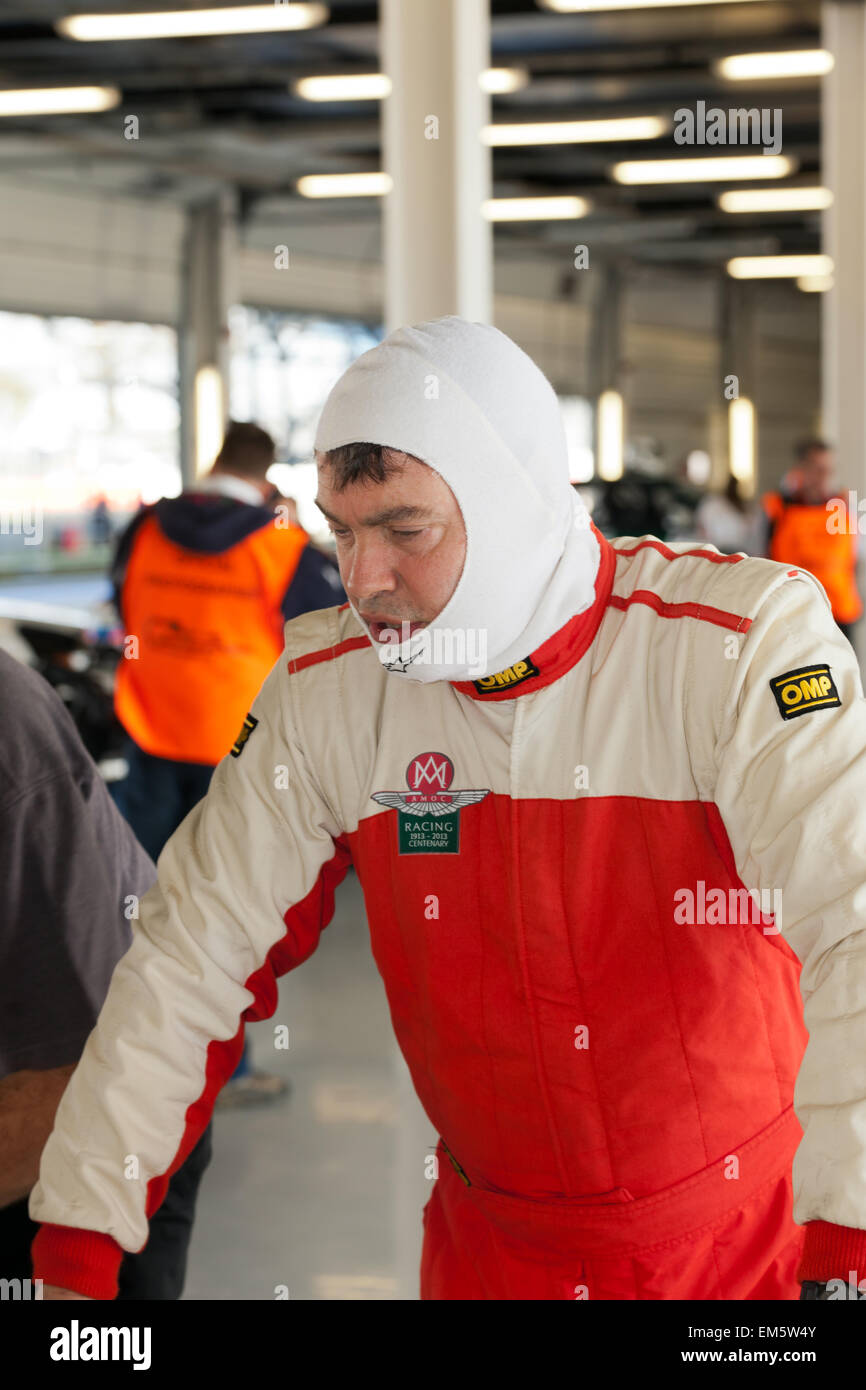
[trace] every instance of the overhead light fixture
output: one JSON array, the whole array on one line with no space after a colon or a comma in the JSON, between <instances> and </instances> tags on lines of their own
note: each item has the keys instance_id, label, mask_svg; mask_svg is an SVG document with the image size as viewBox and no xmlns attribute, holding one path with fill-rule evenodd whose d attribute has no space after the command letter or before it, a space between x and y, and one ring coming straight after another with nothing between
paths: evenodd
<instances>
[{"instance_id":1,"label":"overhead light fixture","mask_svg":"<svg viewBox=\"0 0 866 1390\"><path fill-rule=\"evenodd\" d=\"M712 473L712 458L705 450L695 449L689 452L685 461L686 476L688 481L699 487L705 487L709 484Z\"/></svg>"},{"instance_id":2,"label":"overhead light fixture","mask_svg":"<svg viewBox=\"0 0 866 1390\"><path fill-rule=\"evenodd\" d=\"M337 74L305 77L297 80L293 88L295 95L306 100L322 102L331 102L387 99L391 92L393 83L388 75L381 73L362 74ZM487 70L479 76L479 82L483 90L491 94L502 94L517 91L529 83L529 74L523 69L496 68Z\"/></svg>"},{"instance_id":3,"label":"overhead light fixture","mask_svg":"<svg viewBox=\"0 0 866 1390\"><path fill-rule=\"evenodd\" d=\"M296 184L298 193L307 198L336 198L370 196L383 196L391 191L393 184L391 176L383 172L311 175L301 177Z\"/></svg>"},{"instance_id":4,"label":"overhead light fixture","mask_svg":"<svg viewBox=\"0 0 866 1390\"><path fill-rule=\"evenodd\" d=\"M595 13L619 10L640 10L652 8L673 8L683 6L695 7L723 3L756 3L758 0L537 0L539 7L560 13Z\"/></svg>"},{"instance_id":5,"label":"overhead light fixture","mask_svg":"<svg viewBox=\"0 0 866 1390\"><path fill-rule=\"evenodd\" d=\"M755 487L755 414L753 402L748 397L738 397L730 401L728 415L729 437L729 462L730 472L743 486L743 491L746 496L753 495Z\"/></svg>"},{"instance_id":6,"label":"overhead light fixture","mask_svg":"<svg viewBox=\"0 0 866 1390\"><path fill-rule=\"evenodd\" d=\"M234 6L222 8L177 10L145 13L83 14L68 16L55 21L55 30L64 37L84 42L116 41L187 37L310 29L325 24L331 14L325 4L293 2Z\"/></svg>"},{"instance_id":7,"label":"overhead light fixture","mask_svg":"<svg viewBox=\"0 0 866 1390\"><path fill-rule=\"evenodd\" d=\"M529 82L529 73L523 68L490 68L480 75L480 83L484 92L493 95L508 94L525 88Z\"/></svg>"},{"instance_id":8,"label":"overhead light fixture","mask_svg":"<svg viewBox=\"0 0 866 1390\"><path fill-rule=\"evenodd\" d=\"M372 73L368 74L355 74L312 76L299 79L294 85L294 93L302 99L319 102L330 102L386 99L390 94L392 86L391 80L386 74Z\"/></svg>"},{"instance_id":9,"label":"overhead light fixture","mask_svg":"<svg viewBox=\"0 0 866 1390\"><path fill-rule=\"evenodd\" d=\"M210 468L220 448L224 425L224 405L223 382L219 369L214 365L204 365L197 370L194 383L195 436L195 454L196 476L200 477Z\"/></svg>"},{"instance_id":10,"label":"overhead light fixture","mask_svg":"<svg viewBox=\"0 0 866 1390\"><path fill-rule=\"evenodd\" d=\"M624 416L623 399L621 394L614 390L606 390L598 397L597 418L597 470L599 478L605 481L614 481L622 476L624 459L623 420Z\"/></svg>"},{"instance_id":11,"label":"overhead light fixture","mask_svg":"<svg viewBox=\"0 0 866 1390\"><path fill-rule=\"evenodd\" d=\"M532 122L516 124L497 124L485 126L481 137L488 146L517 146L554 144L589 143L620 140L653 139L667 135L671 124L666 118L647 116L564 122Z\"/></svg>"},{"instance_id":12,"label":"overhead light fixture","mask_svg":"<svg viewBox=\"0 0 866 1390\"><path fill-rule=\"evenodd\" d=\"M824 276L831 275L834 267L832 258L828 255L817 254L813 255L795 255L736 257L728 261L727 266L728 273L735 279L783 278L795 278L807 276Z\"/></svg>"},{"instance_id":13,"label":"overhead light fixture","mask_svg":"<svg viewBox=\"0 0 866 1390\"><path fill-rule=\"evenodd\" d=\"M833 195L829 189L818 187L728 190L717 196L717 204L722 211L730 213L753 213L824 210L832 205Z\"/></svg>"},{"instance_id":14,"label":"overhead light fixture","mask_svg":"<svg viewBox=\"0 0 866 1390\"><path fill-rule=\"evenodd\" d=\"M488 221L495 221L566 220L580 218L586 215L590 208L588 200L575 196L538 197L489 199L482 204L483 214Z\"/></svg>"},{"instance_id":15,"label":"overhead light fixture","mask_svg":"<svg viewBox=\"0 0 866 1390\"><path fill-rule=\"evenodd\" d=\"M681 183L700 183L712 181L735 181L739 179L780 178L795 172L797 167L794 160L787 156L775 155L707 157L703 158L636 161L626 161L614 165L609 173L616 182L627 185Z\"/></svg>"},{"instance_id":16,"label":"overhead light fixture","mask_svg":"<svg viewBox=\"0 0 866 1390\"><path fill-rule=\"evenodd\" d=\"M833 288L834 284L834 277L831 275L811 275L798 277L796 281L797 286L801 291L808 292L826 292Z\"/></svg>"},{"instance_id":17,"label":"overhead light fixture","mask_svg":"<svg viewBox=\"0 0 866 1390\"><path fill-rule=\"evenodd\" d=\"M0 116L20 116L66 114L103 111L116 107L122 97L119 89L112 87L81 86L75 87L38 89L0 90Z\"/></svg>"},{"instance_id":18,"label":"overhead light fixture","mask_svg":"<svg viewBox=\"0 0 866 1390\"><path fill-rule=\"evenodd\" d=\"M821 76L831 71L834 65L833 55L825 50L795 50L782 52L752 53L733 55L717 60L712 66L716 75L734 81Z\"/></svg>"}]
</instances>

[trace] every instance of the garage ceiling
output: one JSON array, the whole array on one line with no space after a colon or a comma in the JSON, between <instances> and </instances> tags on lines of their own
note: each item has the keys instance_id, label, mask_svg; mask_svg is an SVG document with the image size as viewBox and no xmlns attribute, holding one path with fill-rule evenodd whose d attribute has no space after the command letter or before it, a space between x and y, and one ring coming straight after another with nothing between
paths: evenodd
<instances>
[{"instance_id":1,"label":"garage ceiling","mask_svg":"<svg viewBox=\"0 0 866 1390\"><path fill-rule=\"evenodd\" d=\"M0 175L50 185L188 202L224 185L238 188L247 238L266 242L271 228L292 229L293 245L326 246L328 254L375 259L380 255L380 206L377 199L309 201L294 193L295 180L305 174L367 171L381 168L378 103L318 104L295 98L290 86L299 76L379 70L377 5L364 0L333 0L328 25L311 31L211 38L86 44L58 37L52 23L66 14L191 8L180 0L156 4L85 0L79 5L41 0L0 0L0 88L107 83L122 88L121 107L102 114L0 119ZM492 0L492 65L525 67L531 78L525 90L492 99L493 121L554 121L643 114L668 116L685 105L783 108L785 153L799 162L793 184L820 184L820 79L726 83L712 75L712 61L732 53L820 47L819 0L787 0L564 16L543 10L532 0ZM594 212L580 223L582 238L645 263L719 265L734 254L819 251L820 213L732 215L718 211L715 198L726 184L625 187L611 181L608 167L619 160L682 155L671 136L654 141L492 149L494 193L497 197L567 193L591 198ZM575 241L575 223L496 224L497 252L540 259L562 257L562 247ZM139 116L140 140L123 139L122 115Z\"/></svg>"}]
</instances>

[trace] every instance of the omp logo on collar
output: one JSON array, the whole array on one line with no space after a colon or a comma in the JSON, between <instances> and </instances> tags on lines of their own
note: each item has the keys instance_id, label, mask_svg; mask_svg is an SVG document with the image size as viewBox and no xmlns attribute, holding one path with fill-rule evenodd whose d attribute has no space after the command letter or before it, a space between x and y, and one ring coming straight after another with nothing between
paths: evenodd
<instances>
[{"instance_id":1,"label":"omp logo on collar","mask_svg":"<svg viewBox=\"0 0 866 1390\"><path fill-rule=\"evenodd\" d=\"M813 665L793 670L774 678L769 682L783 719L790 719L817 709L840 706L841 701L828 665Z\"/></svg>"},{"instance_id":2,"label":"omp logo on collar","mask_svg":"<svg viewBox=\"0 0 866 1390\"><path fill-rule=\"evenodd\" d=\"M258 720L249 713L245 718L242 728L230 751L232 757L236 757L240 756L252 732L257 726Z\"/></svg>"},{"instance_id":3,"label":"omp logo on collar","mask_svg":"<svg viewBox=\"0 0 866 1390\"><path fill-rule=\"evenodd\" d=\"M482 694L514 686L541 673L529 656L501 672L473 681L476 690Z\"/></svg>"}]
</instances>

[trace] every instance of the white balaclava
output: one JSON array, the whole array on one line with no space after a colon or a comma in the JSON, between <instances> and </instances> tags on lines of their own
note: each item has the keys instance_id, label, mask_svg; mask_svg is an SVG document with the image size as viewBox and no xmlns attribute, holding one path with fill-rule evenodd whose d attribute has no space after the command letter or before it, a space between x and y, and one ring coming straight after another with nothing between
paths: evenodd
<instances>
[{"instance_id":1,"label":"white balaclava","mask_svg":"<svg viewBox=\"0 0 866 1390\"><path fill-rule=\"evenodd\" d=\"M534 652L573 616L592 606L600 553L585 507L570 483L566 442L559 403L552 387L535 363L507 336L490 326L451 316L396 331L353 363L332 389L321 414L314 446L318 453L361 441L408 453L432 467L450 487L462 512L467 537L464 567L451 598L434 621L402 641L379 645L350 600L352 610L389 672L416 681L463 681L497 673Z\"/></svg>"}]
</instances>

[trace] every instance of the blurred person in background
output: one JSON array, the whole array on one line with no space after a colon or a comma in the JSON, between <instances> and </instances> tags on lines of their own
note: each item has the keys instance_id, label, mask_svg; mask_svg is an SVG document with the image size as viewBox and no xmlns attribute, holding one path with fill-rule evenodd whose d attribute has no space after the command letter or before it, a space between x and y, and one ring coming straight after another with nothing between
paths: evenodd
<instances>
[{"instance_id":1,"label":"blurred person in background","mask_svg":"<svg viewBox=\"0 0 866 1390\"><path fill-rule=\"evenodd\" d=\"M849 640L863 609L856 578L857 546L857 518L849 518L845 499L838 493L832 449L823 439L811 438L801 442L795 449L796 466L786 475L777 491L766 493L762 500L766 523L764 553L771 559L807 570L817 578L827 593L837 625Z\"/></svg>"},{"instance_id":2,"label":"blurred person in background","mask_svg":"<svg viewBox=\"0 0 866 1390\"><path fill-rule=\"evenodd\" d=\"M118 805L154 861L174 831L207 791L216 764L232 749L250 705L282 649L284 623L301 614L345 601L337 565L315 546L297 522L297 510L266 477L277 452L271 435L253 423L231 422L211 472L178 497L162 499L137 513L119 540L111 573L114 597L126 634L115 687L115 712L127 735L128 777L114 786ZM222 1105L272 1098L288 1089L280 1078L251 1071L246 1048L233 1079L220 1096Z\"/></svg>"},{"instance_id":3,"label":"blurred person in background","mask_svg":"<svg viewBox=\"0 0 866 1390\"><path fill-rule=\"evenodd\" d=\"M0 717L6 735L0 753L0 868L4 897L0 931L0 1279L31 1279L30 1248L38 1227L28 1216L29 1193L37 1181L41 1153L63 1095L106 996L114 967L132 942L137 903L156 881L156 868L117 809L64 704L43 677L0 650ZM118 1298L125 1300L181 1298L198 1186L211 1157L211 1124L169 1179L165 1201L153 1217L148 1242L141 1252L126 1254L121 1265Z\"/></svg>"},{"instance_id":4,"label":"blurred person in background","mask_svg":"<svg viewBox=\"0 0 866 1390\"><path fill-rule=\"evenodd\" d=\"M698 506L695 515L695 527L698 538L709 542L724 554L744 553L757 556L763 553L763 528L761 511L742 496L738 479L731 473L721 493L707 493Z\"/></svg>"},{"instance_id":5,"label":"blurred person in background","mask_svg":"<svg viewBox=\"0 0 866 1390\"><path fill-rule=\"evenodd\" d=\"M95 501L92 508L89 521L90 536L92 544L97 546L109 544L113 534L109 503L104 495L100 495Z\"/></svg>"}]
</instances>

